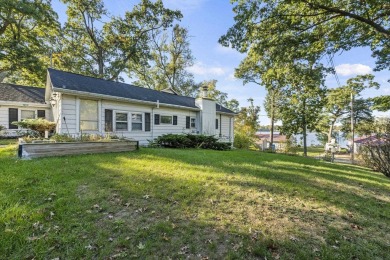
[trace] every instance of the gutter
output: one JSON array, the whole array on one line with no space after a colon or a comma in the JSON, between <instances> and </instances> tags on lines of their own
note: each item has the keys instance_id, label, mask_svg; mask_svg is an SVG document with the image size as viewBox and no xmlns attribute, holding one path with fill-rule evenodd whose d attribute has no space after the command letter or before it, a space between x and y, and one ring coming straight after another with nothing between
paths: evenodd
<instances>
[{"instance_id":1,"label":"gutter","mask_svg":"<svg viewBox=\"0 0 390 260\"><path fill-rule=\"evenodd\" d=\"M76 95L79 96L94 97L103 99L118 100L118 101L131 102L150 105L155 106L157 102L151 101L144 101L135 99L119 97L101 94L92 93L94 94L92 94L88 92L78 91L59 88L53 86L53 88L52 88L54 92L60 92L66 94ZM200 109L199 108L189 107L177 105L161 103L159 103L160 105L168 107L171 107L184 109L196 111L200 111Z\"/></svg>"},{"instance_id":2,"label":"gutter","mask_svg":"<svg viewBox=\"0 0 390 260\"><path fill-rule=\"evenodd\" d=\"M30 107L48 108L50 108L50 104L42 103L33 103L29 102L11 101L0 101L0 107L1 105L8 106L13 106Z\"/></svg>"},{"instance_id":3,"label":"gutter","mask_svg":"<svg viewBox=\"0 0 390 260\"><path fill-rule=\"evenodd\" d=\"M226 115L233 116L233 117L237 115L237 113L230 113L226 112L216 111L217 114Z\"/></svg>"}]
</instances>

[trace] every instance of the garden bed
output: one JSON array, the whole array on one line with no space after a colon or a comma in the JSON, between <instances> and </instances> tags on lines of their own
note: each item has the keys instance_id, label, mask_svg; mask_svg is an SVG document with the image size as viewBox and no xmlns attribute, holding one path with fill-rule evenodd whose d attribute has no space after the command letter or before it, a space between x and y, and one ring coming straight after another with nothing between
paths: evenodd
<instances>
[{"instance_id":1,"label":"garden bed","mask_svg":"<svg viewBox=\"0 0 390 260\"><path fill-rule=\"evenodd\" d=\"M82 154L106 153L111 152L118 152L133 151L139 149L139 142L132 140L120 140L120 141L86 142L77 142L55 143L27 143L19 144L18 155L21 158L27 159L41 157L56 156L60 156Z\"/></svg>"}]
</instances>

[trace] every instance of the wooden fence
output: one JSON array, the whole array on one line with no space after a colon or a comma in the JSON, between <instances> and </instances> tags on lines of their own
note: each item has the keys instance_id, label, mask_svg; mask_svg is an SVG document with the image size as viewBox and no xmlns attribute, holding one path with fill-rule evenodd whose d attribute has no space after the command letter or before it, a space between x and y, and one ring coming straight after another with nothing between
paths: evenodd
<instances>
[{"instance_id":1,"label":"wooden fence","mask_svg":"<svg viewBox=\"0 0 390 260\"><path fill-rule=\"evenodd\" d=\"M74 155L79 154L88 154L101 153L118 152L133 151L139 149L139 141L111 141L109 142L80 142L58 143L29 143L19 144L18 156L25 159L41 157L54 156Z\"/></svg>"}]
</instances>

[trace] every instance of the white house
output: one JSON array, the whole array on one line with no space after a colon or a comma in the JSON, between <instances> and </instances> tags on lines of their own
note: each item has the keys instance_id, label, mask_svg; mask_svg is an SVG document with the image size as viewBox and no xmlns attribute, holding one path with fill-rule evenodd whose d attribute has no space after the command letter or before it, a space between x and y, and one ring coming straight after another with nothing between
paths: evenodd
<instances>
[{"instance_id":1,"label":"white house","mask_svg":"<svg viewBox=\"0 0 390 260\"><path fill-rule=\"evenodd\" d=\"M132 138L139 141L142 146L146 144L151 140L163 134L172 133L189 133L214 135L224 141L233 142L234 132L234 112L218 104L213 100L206 98L206 92L201 99L177 95L172 91L158 91L118 82L110 81L52 69L48 69L46 89L43 98L39 100L46 110L46 118L57 123L56 132L62 134L79 135L83 133L98 134L114 134L121 137ZM9 128L9 107L4 106L4 109L0 110L0 123ZM15 101L20 107L24 107L19 101ZM3 94L0 92L0 100L3 100ZM19 120L25 118L20 115ZM37 111L35 117L39 116Z\"/></svg>"},{"instance_id":2,"label":"white house","mask_svg":"<svg viewBox=\"0 0 390 260\"><path fill-rule=\"evenodd\" d=\"M12 136L18 135L18 126L12 124L12 122L30 118L46 118L50 120L51 106L45 102L44 93L45 95L45 89L41 88L21 86L12 84L0 83L0 125L4 126L7 130L5 134Z\"/></svg>"}]
</instances>

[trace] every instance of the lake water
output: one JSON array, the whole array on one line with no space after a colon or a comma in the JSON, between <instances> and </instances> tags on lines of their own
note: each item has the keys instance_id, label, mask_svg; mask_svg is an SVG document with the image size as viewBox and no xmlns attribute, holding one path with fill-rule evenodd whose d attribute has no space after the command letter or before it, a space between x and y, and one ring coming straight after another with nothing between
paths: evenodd
<instances>
[{"instance_id":1,"label":"lake water","mask_svg":"<svg viewBox=\"0 0 390 260\"><path fill-rule=\"evenodd\" d=\"M320 141L318 141L316 134L311 132L307 134L307 145L310 146L322 145ZM340 147L345 148L347 147L348 140L345 139L341 137L335 140L339 145L340 143ZM298 145L303 145L303 135L299 134L298 135L294 135L294 136ZM270 132L268 131L261 131L256 133L263 134L270 134ZM275 134L279 134L279 132L274 132Z\"/></svg>"}]
</instances>

